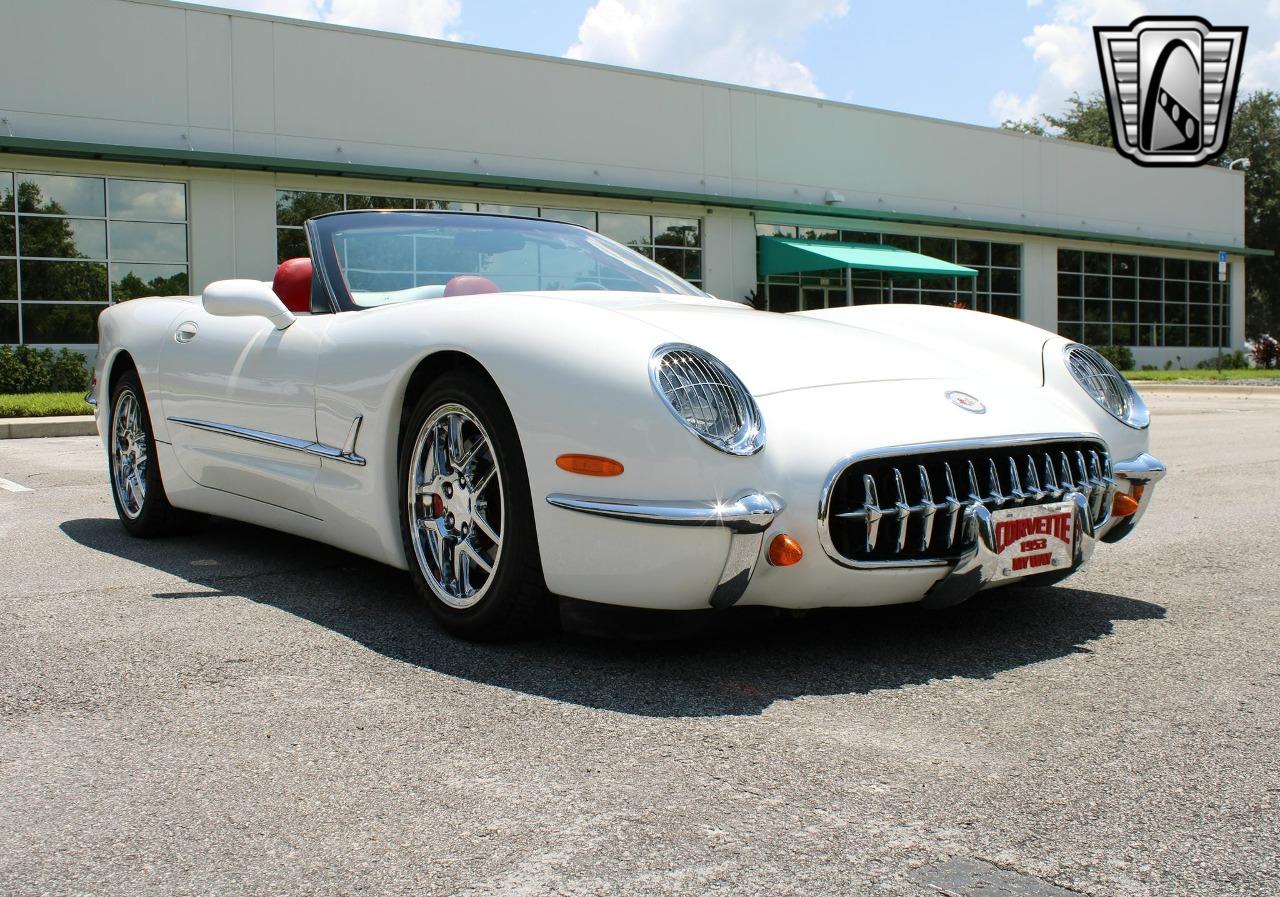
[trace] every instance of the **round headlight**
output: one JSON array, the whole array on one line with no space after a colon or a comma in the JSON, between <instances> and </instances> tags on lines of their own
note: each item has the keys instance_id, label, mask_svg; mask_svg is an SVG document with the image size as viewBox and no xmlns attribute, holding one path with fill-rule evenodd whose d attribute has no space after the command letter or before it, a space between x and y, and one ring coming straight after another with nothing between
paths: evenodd
<instances>
[{"instance_id":1,"label":"round headlight","mask_svg":"<svg viewBox=\"0 0 1280 897\"><path fill-rule=\"evenodd\" d=\"M759 451L764 445L764 425L759 409L745 386L729 368L709 353L690 345L668 344L657 348L651 356L650 375L654 388L675 418L706 443L724 452L737 455L749 455Z\"/></svg>"},{"instance_id":2,"label":"round headlight","mask_svg":"<svg viewBox=\"0 0 1280 897\"><path fill-rule=\"evenodd\" d=\"M1066 366L1077 383L1102 407L1117 419L1128 426L1140 429L1149 426L1149 416L1146 406L1137 391L1111 363L1091 348L1078 344L1069 344L1064 351Z\"/></svg>"}]
</instances>

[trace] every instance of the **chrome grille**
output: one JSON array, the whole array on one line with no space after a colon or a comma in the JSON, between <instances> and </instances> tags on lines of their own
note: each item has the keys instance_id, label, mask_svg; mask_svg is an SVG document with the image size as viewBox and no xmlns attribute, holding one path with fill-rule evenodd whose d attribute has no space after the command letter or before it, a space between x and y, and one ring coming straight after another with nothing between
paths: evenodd
<instances>
[{"instance_id":1,"label":"chrome grille","mask_svg":"<svg viewBox=\"0 0 1280 897\"><path fill-rule=\"evenodd\" d=\"M837 560L857 566L939 564L956 560L962 549L957 535L965 506L982 503L990 511L1059 501L1073 491L1086 496L1095 525L1108 519L1116 486L1106 445L1095 439L1065 438L1017 444L951 444L897 449L889 453L855 457L833 473L820 510L820 529L825 547Z\"/></svg>"}]
</instances>

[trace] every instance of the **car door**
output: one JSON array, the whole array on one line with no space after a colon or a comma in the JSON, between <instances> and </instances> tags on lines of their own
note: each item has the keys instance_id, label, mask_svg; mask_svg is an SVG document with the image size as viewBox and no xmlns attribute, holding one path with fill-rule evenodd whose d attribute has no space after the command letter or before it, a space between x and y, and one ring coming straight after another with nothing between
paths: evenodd
<instances>
[{"instance_id":1,"label":"car door","mask_svg":"<svg viewBox=\"0 0 1280 897\"><path fill-rule=\"evenodd\" d=\"M332 315L300 315L286 330L278 330L267 318L258 316L216 316L195 305L190 314L179 318L161 353L160 372L162 403L175 453L188 475L202 485L316 517L314 482L322 461L316 444L315 387L320 343Z\"/></svg>"}]
</instances>

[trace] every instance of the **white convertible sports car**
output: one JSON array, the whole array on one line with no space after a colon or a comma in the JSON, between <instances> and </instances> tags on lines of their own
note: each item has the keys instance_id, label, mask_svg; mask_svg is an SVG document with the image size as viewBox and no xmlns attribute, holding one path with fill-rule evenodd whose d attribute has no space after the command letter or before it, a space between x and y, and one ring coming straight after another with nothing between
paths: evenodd
<instances>
[{"instance_id":1,"label":"white convertible sports car","mask_svg":"<svg viewBox=\"0 0 1280 897\"><path fill-rule=\"evenodd\" d=\"M408 571L441 623L468 638L507 636L538 622L554 595L634 607L688 609L752 604L791 608L920 602L946 607L996 584L1056 582L1086 563L1098 542L1115 542L1135 529L1165 468L1148 453L1148 413L1132 386L1096 352L1024 323L970 311L914 305L848 307L781 315L710 297L635 252L586 229L544 220L466 213L370 211L321 215L306 224L311 257L282 263L273 283L235 279L211 284L201 297L141 298L103 312L93 391L119 519L136 536L162 535L209 514L230 517L318 540Z\"/></svg>"}]
</instances>

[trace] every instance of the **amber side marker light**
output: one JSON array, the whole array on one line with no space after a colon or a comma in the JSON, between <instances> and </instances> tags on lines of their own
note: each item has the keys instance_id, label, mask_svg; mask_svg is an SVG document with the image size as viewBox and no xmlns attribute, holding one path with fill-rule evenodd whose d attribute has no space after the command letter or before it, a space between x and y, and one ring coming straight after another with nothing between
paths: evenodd
<instances>
[{"instance_id":1,"label":"amber side marker light","mask_svg":"<svg viewBox=\"0 0 1280 897\"><path fill-rule=\"evenodd\" d=\"M1139 507L1139 503L1136 498L1124 493L1118 493L1114 496L1112 512L1114 516L1121 517L1129 516L1135 513Z\"/></svg>"},{"instance_id":2,"label":"amber side marker light","mask_svg":"<svg viewBox=\"0 0 1280 897\"><path fill-rule=\"evenodd\" d=\"M620 462L606 457L592 455L571 453L561 455L555 460L558 467L568 472L585 475L606 477L617 476L623 473L624 467Z\"/></svg>"},{"instance_id":3,"label":"amber side marker light","mask_svg":"<svg viewBox=\"0 0 1280 897\"><path fill-rule=\"evenodd\" d=\"M778 534L770 542L767 558L769 563L773 566L783 567L797 564L803 557L804 553L802 547L794 538L787 534Z\"/></svg>"}]
</instances>

